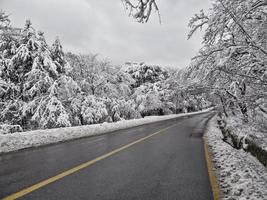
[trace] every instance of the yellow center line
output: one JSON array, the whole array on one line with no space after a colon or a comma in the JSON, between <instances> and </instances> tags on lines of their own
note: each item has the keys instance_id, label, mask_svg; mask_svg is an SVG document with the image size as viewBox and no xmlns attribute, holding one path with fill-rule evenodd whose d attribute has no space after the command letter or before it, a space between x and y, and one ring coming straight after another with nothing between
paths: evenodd
<instances>
[{"instance_id":1,"label":"yellow center line","mask_svg":"<svg viewBox=\"0 0 267 200\"><path fill-rule=\"evenodd\" d=\"M45 186L56 181L74 173L79 171L80 170L90 166L94 164L99 161L109 157L134 145L139 143L152 137L176 125L176 124L170 126L160 130L154 133L139 139L114 150L109 152L94 159L83 163L77 166L63 172L52 177L35 184L29 187L25 188L18 192L12 194L2 199L5 200L13 200L19 198L28 194Z\"/></svg>"}]
</instances>

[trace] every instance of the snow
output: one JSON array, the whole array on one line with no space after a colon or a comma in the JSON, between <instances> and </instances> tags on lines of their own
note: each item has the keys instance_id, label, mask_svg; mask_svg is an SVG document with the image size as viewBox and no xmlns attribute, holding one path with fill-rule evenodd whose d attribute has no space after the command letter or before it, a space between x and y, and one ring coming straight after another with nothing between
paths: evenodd
<instances>
[{"instance_id":1,"label":"snow","mask_svg":"<svg viewBox=\"0 0 267 200\"><path fill-rule=\"evenodd\" d=\"M12 125L4 124L0 124L0 135L3 134L7 134L15 132L22 132L22 128L18 125Z\"/></svg>"},{"instance_id":2,"label":"snow","mask_svg":"<svg viewBox=\"0 0 267 200\"><path fill-rule=\"evenodd\" d=\"M239 139L241 139L245 140L246 137L249 137L254 138L254 141L257 141L257 145L261 147L262 149L267 148L267 144L266 131L265 132L259 128L259 124L255 124L255 120L244 124L241 118L242 117L230 116L227 119L226 117L227 125L236 135L237 135ZM260 120L258 119L257 119L258 121Z\"/></svg>"},{"instance_id":3,"label":"snow","mask_svg":"<svg viewBox=\"0 0 267 200\"><path fill-rule=\"evenodd\" d=\"M10 152L31 147L35 147L65 141L85 137L107 133L114 131L133 127L146 124L175 118L192 115L208 112L214 108L210 108L201 111L189 113L167 115L163 116L151 116L140 119L126 120L120 121L113 123L106 123L81 126L62 128L51 129L30 131L26 132L19 132L11 134L0 135L0 153Z\"/></svg>"},{"instance_id":4,"label":"snow","mask_svg":"<svg viewBox=\"0 0 267 200\"><path fill-rule=\"evenodd\" d=\"M221 191L221 200L241 200L245 199L250 200L262 200L267 198L267 169L254 157L249 153L246 152L242 149L238 150L233 148L222 140L222 135L219 129L216 125L216 119L214 116L208 124L206 133L205 134L205 138L207 141L210 150L213 157L215 171L216 171L220 189Z\"/></svg>"}]
</instances>

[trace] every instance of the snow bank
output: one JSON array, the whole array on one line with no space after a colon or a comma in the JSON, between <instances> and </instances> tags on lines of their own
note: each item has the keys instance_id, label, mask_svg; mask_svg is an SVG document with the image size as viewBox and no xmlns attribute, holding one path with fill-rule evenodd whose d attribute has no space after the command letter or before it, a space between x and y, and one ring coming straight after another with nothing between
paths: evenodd
<instances>
[{"instance_id":1,"label":"snow bank","mask_svg":"<svg viewBox=\"0 0 267 200\"><path fill-rule=\"evenodd\" d=\"M0 135L3 134L7 134L17 132L22 132L22 130L21 126L17 125L16 125L0 124Z\"/></svg>"},{"instance_id":2,"label":"snow bank","mask_svg":"<svg viewBox=\"0 0 267 200\"><path fill-rule=\"evenodd\" d=\"M246 200L266 199L267 195L267 171L265 167L254 157L249 153L246 152L242 149L238 150L234 148L222 140L222 135L220 130L217 126L215 116L208 124L206 133L204 137L207 141L210 151L213 156L214 166L216 171L219 184L221 191L221 199L226 200L239 200L248 199Z\"/></svg>"},{"instance_id":3,"label":"snow bank","mask_svg":"<svg viewBox=\"0 0 267 200\"><path fill-rule=\"evenodd\" d=\"M209 112L214 108L210 108L208 109L197 112L159 116L151 116L140 119L126 120L120 121L113 123L106 123L90 125L85 126L81 126L62 128L29 131L25 132L19 132L11 134L0 135L0 153L3 153L31 147L35 147L74 139L96 135L102 134L118 130L137 126L155 122L186 116L192 115Z\"/></svg>"},{"instance_id":4,"label":"snow bank","mask_svg":"<svg viewBox=\"0 0 267 200\"><path fill-rule=\"evenodd\" d=\"M252 122L248 123L244 123L240 118L236 116L232 116L227 118L222 119L218 119L219 125L219 127L224 137L223 140L230 144L232 146L237 149L241 149L242 148L247 152L251 153L254 156L265 166L267 166L267 152L266 150L267 146L267 142L266 133L262 132L262 129L261 129Z\"/></svg>"}]
</instances>

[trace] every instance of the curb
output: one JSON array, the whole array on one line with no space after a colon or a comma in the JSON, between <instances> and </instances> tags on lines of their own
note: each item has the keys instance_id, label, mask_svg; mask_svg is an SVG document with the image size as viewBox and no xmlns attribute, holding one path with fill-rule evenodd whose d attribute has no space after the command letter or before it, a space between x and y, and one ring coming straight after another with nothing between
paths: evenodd
<instances>
[{"instance_id":1,"label":"curb","mask_svg":"<svg viewBox=\"0 0 267 200\"><path fill-rule=\"evenodd\" d=\"M218 182L216 175L214 171L214 167L211 155L209 151L209 148L207 142L205 138L203 138L204 147L205 155L206 162L208 170L209 178L214 200L220 200L220 192Z\"/></svg>"}]
</instances>

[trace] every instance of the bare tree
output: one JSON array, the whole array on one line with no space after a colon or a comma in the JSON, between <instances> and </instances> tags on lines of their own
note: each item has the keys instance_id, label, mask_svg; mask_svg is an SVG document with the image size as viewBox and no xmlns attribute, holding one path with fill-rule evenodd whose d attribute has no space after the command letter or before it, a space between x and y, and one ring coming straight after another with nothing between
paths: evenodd
<instances>
[{"instance_id":1,"label":"bare tree","mask_svg":"<svg viewBox=\"0 0 267 200\"><path fill-rule=\"evenodd\" d=\"M160 23L161 23L161 20L158 6L156 2L156 0L122 0L123 4L124 4L126 9L129 10L129 15L134 17L139 23L144 23L148 22L149 19L152 11L154 8L157 13L158 14Z\"/></svg>"}]
</instances>

